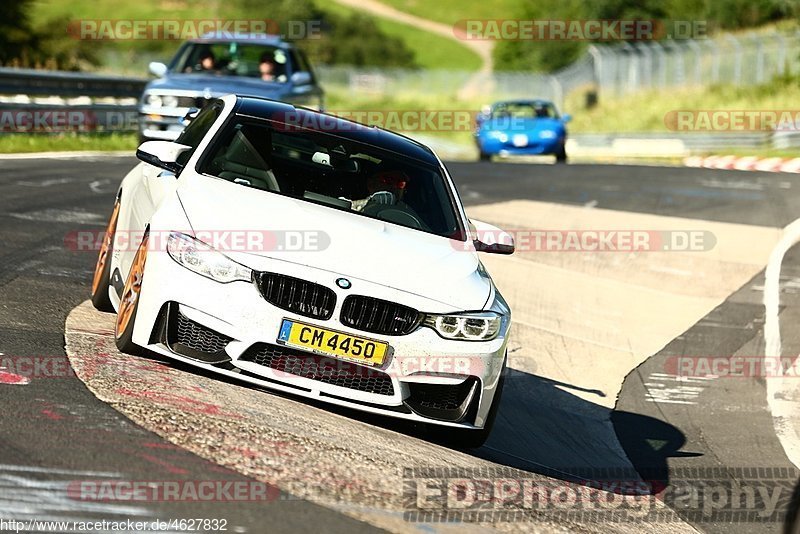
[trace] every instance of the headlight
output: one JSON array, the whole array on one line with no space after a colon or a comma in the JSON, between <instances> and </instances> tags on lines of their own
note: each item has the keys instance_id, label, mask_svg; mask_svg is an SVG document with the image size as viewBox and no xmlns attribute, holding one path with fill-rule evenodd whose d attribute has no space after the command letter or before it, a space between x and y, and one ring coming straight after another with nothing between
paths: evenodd
<instances>
[{"instance_id":1,"label":"headlight","mask_svg":"<svg viewBox=\"0 0 800 534\"><path fill-rule=\"evenodd\" d=\"M540 132L540 137L543 139L554 139L557 137L557 133L555 131L551 130L544 130Z\"/></svg>"},{"instance_id":2,"label":"headlight","mask_svg":"<svg viewBox=\"0 0 800 534\"><path fill-rule=\"evenodd\" d=\"M503 316L494 312L476 312L469 313L446 315L427 315L423 324L436 330L440 336L448 339L474 341L487 341L495 338L499 332Z\"/></svg>"},{"instance_id":3,"label":"headlight","mask_svg":"<svg viewBox=\"0 0 800 534\"><path fill-rule=\"evenodd\" d=\"M504 143L508 141L508 135L503 132L494 130L488 132L488 136L492 138L498 139L500 142Z\"/></svg>"},{"instance_id":4,"label":"headlight","mask_svg":"<svg viewBox=\"0 0 800 534\"><path fill-rule=\"evenodd\" d=\"M178 107L178 98L173 95L165 95L161 97L163 106L169 108L173 108Z\"/></svg>"},{"instance_id":5,"label":"headlight","mask_svg":"<svg viewBox=\"0 0 800 534\"><path fill-rule=\"evenodd\" d=\"M163 103L161 96L156 94L148 94L145 98L145 102L148 106L155 107L162 107Z\"/></svg>"},{"instance_id":6,"label":"headlight","mask_svg":"<svg viewBox=\"0 0 800 534\"><path fill-rule=\"evenodd\" d=\"M227 283L235 281L250 281L252 277L252 270L232 260L203 242L184 234L173 232L168 238L167 250L172 259L193 272L222 283Z\"/></svg>"}]
</instances>

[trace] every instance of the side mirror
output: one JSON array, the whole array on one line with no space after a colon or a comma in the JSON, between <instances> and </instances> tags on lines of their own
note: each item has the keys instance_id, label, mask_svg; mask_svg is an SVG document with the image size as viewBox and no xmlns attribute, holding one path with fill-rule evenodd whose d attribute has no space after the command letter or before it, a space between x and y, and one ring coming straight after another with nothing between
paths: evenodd
<instances>
[{"instance_id":1,"label":"side mirror","mask_svg":"<svg viewBox=\"0 0 800 534\"><path fill-rule=\"evenodd\" d=\"M290 79L291 83L297 86L308 85L312 84L312 78L310 72L306 71L299 71L293 73Z\"/></svg>"},{"instance_id":2,"label":"side mirror","mask_svg":"<svg viewBox=\"0 0 800 534\"><path fill-rule=\"evenodd\" d=\"M476 220L471 220L470 222L473 235L473 241L476 251L483 252L508 255L513 254L515 250L514 239L511 234L487 223Z\"/></svg>"},{"instance_id":3,"label":"side mirror","mask_svg":"<svg viewBox=\"0 0 800 534\"><path fill-rule=\"evenodd\" d=\"M146 163L164 169L178 175L183 166L177 163L178 157L184 152L191 149L192 147L169 141L155 140L157 141L148 141L139 146L136 152L137 158Z\"/></svg>"},{"instance_id":4,"label":"side mirror","mask_svg":"<svg viewBox=\"0 0 800 534\"><path fill-rule=\"evenodd\" d=\"M572 118L570 114L563 114L561 118L564 123L570 122Z\"/></svg>"},{"instance_id":5,"label":"side mirror","mask_svg":"<svg viewBox=\"0 0 800 534\"><path fill-rule=\"evenodd\" d=\"M166 64L159 62L149 62L149 72L157 77L161 78L165 76L168 70L168 68Z\"/></svg>"}]
</instances>

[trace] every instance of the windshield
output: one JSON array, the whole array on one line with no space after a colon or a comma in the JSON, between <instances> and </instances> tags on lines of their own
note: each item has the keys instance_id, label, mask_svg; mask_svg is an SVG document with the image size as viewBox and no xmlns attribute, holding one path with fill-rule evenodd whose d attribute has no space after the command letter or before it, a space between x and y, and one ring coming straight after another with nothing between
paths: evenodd
<instances>
[{"instance_id":1,"label":"windshield","mask_svg":"<svg viewBox=\"0 0 800 534\"><path fill-rule=\"evenodd\" d=\"M557 118L558 115L553 105L546 102L512 102L498 104L494 107L493 116L497 118L509 117L516 118Z\"/></svg>"},{"instance_id":2,"label":"windshield","mask_svg":"<svg viewBox=\"0 0 800 534\"><path fill-rule=\"evenodd\" d=\"M464 240L465 234L455 207L455 201L440 168L364 144L325 133L286 127L282 124L238 117L230 123L201 165L200 172L221 178L239 186L275 193L453 239Z\"/></svg>"},{"instance_id":3,"label":"windshield","mask_svg":"<svg viewBox=\"0 0 800 534\"><path fill-rule=\"evenodd\" d=\"M185 47L173 66L172 71L184 73L201 73L231 76L240 76L256 78L271 82L283 83L287 81L289 56L285 50L272 46L233 42L224 43L194 43Z\"/></svg>"}]
</instances>

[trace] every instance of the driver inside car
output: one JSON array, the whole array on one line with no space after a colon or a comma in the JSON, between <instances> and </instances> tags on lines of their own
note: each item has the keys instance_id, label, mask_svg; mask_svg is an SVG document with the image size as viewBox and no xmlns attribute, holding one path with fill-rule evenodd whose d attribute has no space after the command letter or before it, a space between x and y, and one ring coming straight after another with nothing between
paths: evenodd
<instances>
[{"instance_id":1,"label":"driver inside car","mask_svg":"<svg viewBox=\"0 0 800 534\"><path fill-rule=\"evenodd\" d=\"M401 171L379 171L368 178L366 186L369 193L368 197L364 199L354 200L351 207L355 211L365 211L365 208L369 207L371 211L383 206L390 206L398 204L403 198L408 181L408 176Z\"/></svg>"}]
</instances>

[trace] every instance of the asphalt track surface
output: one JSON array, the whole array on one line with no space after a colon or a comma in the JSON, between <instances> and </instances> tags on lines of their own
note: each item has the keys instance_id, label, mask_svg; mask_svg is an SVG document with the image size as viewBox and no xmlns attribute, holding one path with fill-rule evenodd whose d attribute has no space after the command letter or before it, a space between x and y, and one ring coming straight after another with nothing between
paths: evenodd
<instances>
[{"instance_id":1,"label":"asphalt track surface","mask_svg":"<svg viewBox=\"0 0 800 534\"><path fill-rule=\"evenodd\" d=\"M322 524L326 532L360 532L376 530L372 525L300 498L281 498L266 504L161 502L97 509L54 492L75 480L121 473L129 479L238 480L244 476L196 456L141 428L97 398L73 375L54 379L33 379L26 387L0 383L0 517L51 519L106 518L227 518L230 532L302 531ZM672 401L683 398L686 402L653 402L652 383L675 356L758 354L763 348L762 272L730 296L721 305L630 373L624 383L614 410L606 410L627 457L645 479L671 483L689 478L736 482L745 467L785 468L788 474L770 479L791 488L794 484L792 467L776 435L766 399L765 379L714 381L694 389L673 391ZM4 356L64 359L64 326L67 315L88 296L95 255L69 250L64 237L77 229L103 227L120 178L136 163L132 157L88 157L63 159L0 159L0 351ZM520 199L657 215L780 228L800 216L800 187L790 175L647 166L487 164L452 163L448 165L468 206ZM784 346L800 353L800 336L793 328L800 309L800 255L791 250L784 263L781 299ZM687 512L684 519L700 531L780 532L780 521L746 522L712 520ZM558 451L532 451L524 456L499 458L480 450L473 453L518 469L552 475L537 458L558 456ZM582 402L551 385L549 390L566 404ZM514 420L513 405L505 401L501 412L506 419ZM543 430L555 433L572 431L558 426ZM542 387L542 382L531 381L527 387Z\"/></svg>"}]
</instances>

